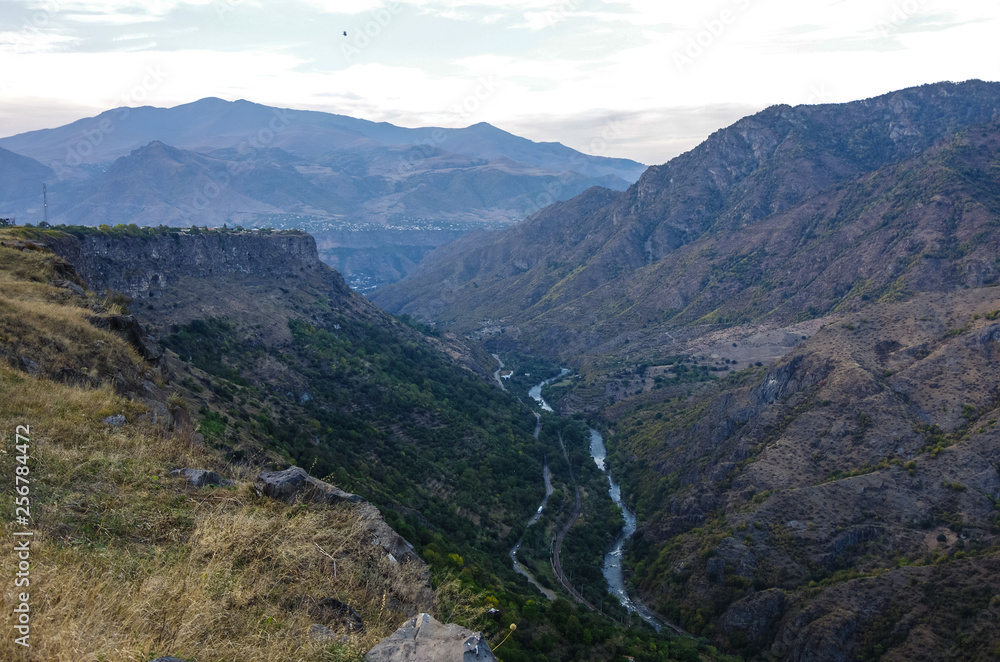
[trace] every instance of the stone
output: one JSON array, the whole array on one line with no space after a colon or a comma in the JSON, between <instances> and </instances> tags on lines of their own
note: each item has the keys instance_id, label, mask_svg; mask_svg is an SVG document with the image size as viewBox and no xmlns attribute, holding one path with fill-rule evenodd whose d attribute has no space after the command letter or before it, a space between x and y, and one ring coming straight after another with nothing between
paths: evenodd
<instances>
[{"instance_id":1,"label":"stone","mask_svg":"<svg viewBox=\"0 0 1000 662\"><path fill-rule=\"evenodd\" d=\"M255 484L262 494L287 502L294 502L298 500L330 503L336 501L346 501L358 504L364 500L359 496L351 494L311 476L303 468L293 466L281 471L261 472Z\"/></svg>"},{"instance_id":2,"label":"stone","mask_svg":"<svg viewBox=\"0 0 1000 662\"><path fill-rule=\"evenodd\" d=\"M85 290L76 283L66 280L57 280L52 282L52 285L56 287L66 289L72 293L80 297L85 297Z\"/></svg>"},{"instance_id":3,"label":"stone","mask_svg":"<svg viewBox=\"0 0 1000 662\"><path fill-rule=\"evenodd\" d=\"M454 624L443 625L427 613L421 613L402 625L398 630L371 649L365 657L366 662L473 662L477 660L484 662L492 662L497 660L481 633L471 631Z\"/></svg>"},{"instance_id":4,"label":"stone","mask_svg":"<svg viewBox=\"0 0 1000 662\"><path fill-rule=\"evenodd\" d=\"M261 472L255 482L255 487L264 495L290 503L305 501L324 503L347 502L355 504L357 514L374 538L374 543L381 546L392 559L401 562L408 562L419 558L414 547L394 530L386 524L379 510L360 496L346 492L330 484L310 476L303 468L293 466L281 471Z\"/></svg>"},{"instance_id":5,"label":"stone","mask_svg":"<svg viewBox=\"0 0 1000 662\"><path fill-rule=\"evenodd\" d=\"M41 369L38 363L27 357L22 355L23 356L19 356L19 362L22 369L30 375L37 375L41 373Z\"/></svg>"},{"instance_id":6,"label":"stone","mask_svg":"<svg viewBox=\"0 0 1000 662\"><path fill-rule=\"evenodd\" d=\"M204 487L210 485L216 485L226 487L236 485L235 481L229 480L222 477L214 471L198 469L184 468L171 471L171 475L179 476L187 479L190 484L196 487Z\"/></svg>"},{"instance_id":7,"label":"stone","mask_svg":"<svg viewBox=\"0 0 1000 662\"><path fill-rule=\"evenodd\" d=\"M128 422L125 416L121 414L116 414L102 419L102 423L103 423L112 427L122 427L128 424Z\"/></svg>"}]
</instances>

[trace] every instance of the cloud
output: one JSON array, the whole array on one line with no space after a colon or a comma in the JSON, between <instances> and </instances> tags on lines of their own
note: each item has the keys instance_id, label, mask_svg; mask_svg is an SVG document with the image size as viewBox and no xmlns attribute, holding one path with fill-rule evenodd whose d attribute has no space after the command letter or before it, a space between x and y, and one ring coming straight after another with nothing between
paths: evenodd
<instances>
[{"instance_id":1,"label":"cloud","mask_svg":"<svg viewBox=\"0 0 1000 662\"><path fill-rule=\"evenodd\" d=\"M68 35L49 32L38 32L30 30L0 32L0 53L24 55L64 51L69 50L71 46L77 43L76 39Z\"/></svg>"},{"instance_id":2,"label":"cloud","mask_svg":"<svg viewBox=\"0 0 1000 662\"><path fill-rule=\"evenodd\" d=\"M334 14L360 14L374 11L400 5L400 2L392 0L300 0L305 4L315 9Z\"/></svg>"}]
</instances>

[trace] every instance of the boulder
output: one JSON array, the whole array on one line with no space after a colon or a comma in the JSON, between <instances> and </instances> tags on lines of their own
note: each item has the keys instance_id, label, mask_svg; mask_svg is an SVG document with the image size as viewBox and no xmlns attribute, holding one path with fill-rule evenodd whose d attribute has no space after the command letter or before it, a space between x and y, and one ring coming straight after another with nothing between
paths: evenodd
<instances>
[{"instance_id":1,"label":"boulder","mask_svg":"<svg viewBox=\"0 0 1000 662\"><path fill-rule=\"evenodd\" d=\"M21 355L19 358L20 367L27 373L34 376L41 374L41 369L38 363L25 356Z\"/></svg>"},{"instance_id":2,"label":"boulder","mask_svg":"<svg viewBox=\"0 0 1000 662\"><path fill-rule=\"evenodd\" d=\"M386 524L379 510L360 496L346 492L330 484L310 476L303 468L293 466L281 471L261 472L254 484L262 494L290 503L305 501L325 503L346 502L355 504L356 513L372 535L374 543L381 546L389 555L392 560L399 562L408 562L419 558L413 546L394 530Z\"/></svg>"},{"instance_id":3,"label":"boulder","mask_svg":"<svg viewBox=\"0 0 1000 662\"><path fill-rule=\"evenodd\" d=\"M125 416L121 414L116 414L102 419L102 423L109 426L114 427L122 427L128 424L128 422Z\"/></svg>"},{"instance_id":4,"label":"boulder","mask_svg":"<svg viewBox=\"0 0 1000 662\"><path fill-rule=\"evenodd\" d=\"M428 614L422 613L404 623L398 630L371 649L365 657L366 662L475 662L495 662L496 658L481 633L471 631L454 624L442 624Z\"/></svg>"},{"instance_id":5,"label":"boulder","mask_svg":"<svg viewBox=\"0 0 1000 662\"><path fill-rule=\"evenodd\" d=\"M292 466L285 470L279 471L261 472L255 484L258 489L264 495L287 502L306 501L329 503L339 501L346 501L354 503L359 503L365 501L359 496L348 493L332 485L311 476L303 468Z\"/></svg>"},{"instance_id":6,"label":"boulder","mask_svg":"<svg viewBox=\"0 0 1000 662\"><path fill-rule=\"evenodd\" d=\"M54 280L51 284L56 287L65 289L76 296L85 297L85 291L81 286L74 282L66 280Z\"/></svg>"},{"instance_id":7,"label":"boulder","mask_svg":"<svg viewBox=\"0 0 1000 662\"><path fill-rule=\"evenodd\" d=\"M321 624L313 624L310 628L309 633L311 640L325 643L329 642L344 642L348 639L346 635L339 635L329 628Z\"/></svg>"}]
</instances>

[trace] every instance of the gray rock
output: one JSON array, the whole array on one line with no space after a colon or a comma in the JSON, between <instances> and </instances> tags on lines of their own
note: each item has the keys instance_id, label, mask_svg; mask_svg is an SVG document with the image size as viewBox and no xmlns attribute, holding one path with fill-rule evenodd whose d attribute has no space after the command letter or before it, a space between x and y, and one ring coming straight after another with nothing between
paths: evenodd
<instances>
[{"instance_id":1,"label":"gray rock","mask_svg":"<svg viewBox=\"0 0 1000 662\"><path fill-rule=\"evenodd\" d=\"M41 369L38 363L27 357L22 355L23 356L19 356L19 360L21 368L30 375L37 375L41 373Z\"/></svg>"},{"instance_id":2,"label":"gray rock","mask_svg":"<svg viewBox=\"0 0 1000 662\"><path fill-rule=\"evenodd\" d=\"M707 580L720 584L724 582L725 578L725 560L716 556L708 560L705 573Z\"/></svg>"},{"instance_id":3,"label":"gray rock","mask_svg":"<svg viewBox=\"0 0 1000 662\"><path fill-rule=\"evenodd\" d=\"M143 358L153 363L158 363L162 356L162 352L157 344L148 338L144 330L133 315L97 315L88 317L89 322L95 327L118 333L134 347Z\"/></svg>"},{"instance_id":4,"label":"gray rock","mask_svg":"<svg viewBox=\"0 0 1000 662\"><path fill-rule=\"evenodd\" d=\"M122 427L128 424L128 422L125 416L121 414L110 416L102 419L102 423L103 423L112 427Z\"/></svg>"},{"instance_id":5,"label":"gray rock","mask_svg":"<svg viewBox=\"0 0 1000 662\"><path fill-rule=\"evenodd\" d=\"M226 487L236 485L235 481L229 480L222 477L214 471L186 468L172 470L170 475L175 475L186 478L194 487L203 487L209 485L216 485Z\"/></svg>"},{"instance_id":6,"label":"gray rock","mask_svg":"<svg viewBox=\"0 0 1000 662\"><path fill-rule=\"evenodd\" d=\"M85 290L76 283L65 280L57 280L52 282L53 286L69 290L72 293L80 297L85 297Z\"/></svg>"},{"instance_id":7,"label":"gray rock","mask_svg":"<svg viewBox=\"0 0 1000 662\"><path fill-rule=\"evenodd\" d=\"M346 492L334 486L312 477L302 468L294 466L282 471L261 472L255 483L260 492L267 496L287 502L304 501L322 502L329 503L336 501L347 501L358 504L364 500L360 497Z\"/></svg>"},{"instance_id":8,"label":"gray rock","mask_svg":"<svg viewBox=\"0 0 1000 662\"><path fill-rule=\"evenodd\" d=\"M491 662L497 659L480 633L471 631L454 624L443 625L428 614L422 613L408 621L394 633L372 648L365 657L366 662L472 662L478 660L482 662Z\"/></svg>"},{"instance_id":9,"label":"gray rock","mask_svg":"<svg viewBox=\"0 0 1000 662\"><path fill-rule=\"evenodd\" d=\"M255 482L255 486L264 495L290 503L301 501L328 503L343 501L356 504L356 512L373 536L375 544L380 545L392 558L401 562L407 562L419 558L411 544L386 524L377 508L357 495L346 492L330 484L310 476L304 469L294 466L282 471L262 472Z\"/></svg>"}]
</instances>

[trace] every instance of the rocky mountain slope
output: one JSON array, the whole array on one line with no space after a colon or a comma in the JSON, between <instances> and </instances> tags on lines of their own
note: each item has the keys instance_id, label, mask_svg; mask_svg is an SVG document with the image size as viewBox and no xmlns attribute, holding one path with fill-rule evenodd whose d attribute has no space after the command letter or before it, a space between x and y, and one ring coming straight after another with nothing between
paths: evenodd
<instances>
[{"instance_id":1,"label":"rocky mountain slope","mask_svg":"<svg viewBox=\"0 0 1000 662\"><path fill-rule=\"evenodd\" d=\"M565 415L586 414L606 430L611 465L641 523L626 557L640 597L687 630L749 660L992 660L1000 649L994 626L1000 610L1000 584L996 581L1000 536L1000 458L997 454L998 251L1000 247L1000 84L972 82L923 86L852 104L768 109L719 132L693 151L648 172L624 194L595 188L499 233L470 235L432 253L408 279L373 294L375 302L467 333L495 351L535 351L576 368L578 373L547 387L545 398Z\"/></svg>"},{"instance_id":2,"label":"rocky mountain slope","mask_svg":"<svg viewBox=\"0 0 1000 662\"><path fill-rule=\"evenodd\" d=\"M997 431L1000 336L1000 291L994 286L947 294L920 294L903 302L874 306L828 325L770 367L749 370L699 387L657 389L608 408L603 417L615 432L617 459L633 492L642 526L632 554L636 581L647 598L697 632L713 635L726 647L760 659L992 660L1000 643L992 627L1000 600L1000 585L995 574L1000 546L1000 449Z\"/></svg>"},{"instance_id":3,"label":"rocky mountain slope","mask_svg":"<svg viewBox=\"0 0 1000 662\"><path fill-rule=\"evenodd\" d=\"M0 148L0 199L8 203L0 208L4 217L16 217L17 209L23 209L37 199L41 199L42 189L42 184L54 177L53 171L35 160Z\"/></svg>"},{"instance_id":4,"label":"rocky mountain slope","mask_svg":"<svg viewBox=\"0 0 1000 662\"><path fill-rule=\"evenodd\" d=\"M372 295L385 308L447 323L465 331L515 331L534 349L569 356L610 354L662 346L669 337L682 337L727 325L766 320L781 325L902 292L981 284L994 278L992 216L996 203L994 164L998 148L996 119L1000 116L1000 84L973 82L924 86L850 104L770 108L718 132L694 150L648 172L625 193L596 190L543 210L527 221L501 232L472 234L431 254L408 279Z\"/></svg>"}]
</instances>

